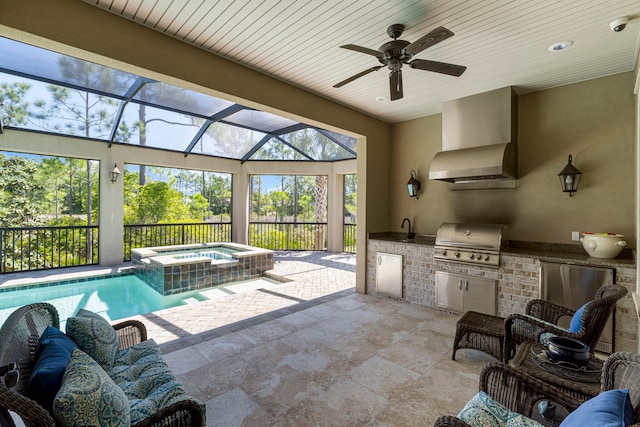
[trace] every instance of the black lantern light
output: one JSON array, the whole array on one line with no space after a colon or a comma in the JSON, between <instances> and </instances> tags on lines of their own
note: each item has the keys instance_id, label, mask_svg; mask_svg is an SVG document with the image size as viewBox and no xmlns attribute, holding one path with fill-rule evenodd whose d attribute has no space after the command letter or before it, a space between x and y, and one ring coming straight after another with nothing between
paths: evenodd
<instances>
[{"instance_id":1,"label":"black lantern light","mask_svg":"<svg viewBox=\"0 0 640 427\"><path fill-rule=\"evenodd\" d=\"M582 173L572 164L572 157L570 154L568 157L568 163L562 170L558 175L562 186L563 192L569 192L570 198L577 190L580 179Z\"/></svg>"},{"instance_id":2,"label":"black lantern light","mask_svg":"<svg viewBox=\"0 0 640 427\"><path fill-rule=\"evenodd\" d=\"M416 197L416 199L419 199L418 193L421 187L421 185L420 181L416 179L417 174L416 174L415 170L411 170L410 174L410 178L408 182L407 181L407 186L408 192L410 197Z\"/></svg>"},{"instance_id":3,"label":"black lantern light","mask_svg":"<svg viewBox=\"0 0 640 427\"><path fill-rule=\"evenodd\" d=\"M112 183L115 183L117 181L118 177L120 174L121 173L117 166L117 163L115 163L113 168L110 173L110 179Z\"/></svg>"}]
</instances>

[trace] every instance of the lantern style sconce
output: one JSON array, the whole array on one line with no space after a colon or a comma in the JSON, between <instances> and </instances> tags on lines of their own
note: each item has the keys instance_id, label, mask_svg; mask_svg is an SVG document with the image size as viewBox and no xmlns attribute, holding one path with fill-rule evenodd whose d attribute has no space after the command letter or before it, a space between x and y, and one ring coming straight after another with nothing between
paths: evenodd
<instances>
[{"instance_id":1,"label":"lantern style sconce","mask_svg":"<svg viewBox=\"0 0 640 427\"><path fill-rule=\"evenodd\" d=\"M407 187L409 195L409 197L416 197L416 199L419 199L418 193L421 188L421 184L419 180L417 180L417 174L415 170L411 170L410 174L410 178L408 182L407 183Z\"/></svg>"},{"instance_id":2,"label":"lantern style sconce","mask_svg":"<svg viewBox=\"0 0 640 427\"><path fill-rule=\"evenodd\" d=\"M570 154L568 157L568 163L562 170L558 175L562 186L563 192L569 192L570 198L577 190L580 179L582 173L572 164L572 157Z\"/></svg>"},{"instance_id":3,"label":"lantern style sconce","mask_svg":"<svg viewBox=\"0 0 640 427\"><path fill-rule=\"evenodd\" d=\"M110 179L112 183L115 183L117 181L118 177L120 174L121 173L117 166L117 163L115 163L113 168L110 173Z\"/></svg>"}]
</instances>

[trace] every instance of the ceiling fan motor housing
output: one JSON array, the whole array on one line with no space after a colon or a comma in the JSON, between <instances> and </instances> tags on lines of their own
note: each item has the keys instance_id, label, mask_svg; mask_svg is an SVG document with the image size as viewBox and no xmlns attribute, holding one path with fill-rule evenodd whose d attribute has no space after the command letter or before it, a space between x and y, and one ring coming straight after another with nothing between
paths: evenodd
<instances>
[{"instance_id":1,"label":"ceiling fan motor housing","mask_svg":"<svg viewBox=\"0 0 640 427\"><path fill-rule=\"evenodd\" d=\"M379 49L383 54L383 58L378 60L383 64L386 65L386 62L392 59L397 59L402 62L406 62L410 59L412 55L406 54L403 50L412 43L402 40L393 40L382 45Z\"/></svg>"}]
</instances>

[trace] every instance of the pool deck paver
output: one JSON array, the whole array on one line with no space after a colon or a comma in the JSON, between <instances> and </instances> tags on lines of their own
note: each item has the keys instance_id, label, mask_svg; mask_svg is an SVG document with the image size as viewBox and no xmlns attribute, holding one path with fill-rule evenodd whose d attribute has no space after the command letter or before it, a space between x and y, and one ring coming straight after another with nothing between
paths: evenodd
<instances>
[{"instance_id":1,"label":"pool deck paver","mask_svg":"<svg viewBox=\"0 0 640 427\"><path fill-rule=\"evenodd\" d=\"M279 317L312 304L319 304L339 292L353 293L355 288L355 254L306 251L276 251L274 257L274 270L269 271L267 276L275 276L284 282L256 289L238 287L234 289L226 288L222 291L210 294L211 299L195 303L131 317L144 323L147 328L149 337L154 339L166 352L187 346L205 339L227 333L229 329L246 327L247 322L260 322L265 320L265 316ZM129 271L133 268L129 262L120 266L110 267L91 266L42 271L14 273L0 276L0 286L14 286L30 282L57 281L101 274L112 274ZM278 311L288 307L288 311Z\"/></svg>"},{"instance_id":2,"label":"pool deck paver","mask_svg":"<svg viewBox=\"0 0 640 427\"><path fill-rule=\"evenodd\" d=\"M163 353L173 351L265 321L278 318L343 295L355 292L355 254L302 251L304 252L275 252L274 270L268 273L287 281L270 286L218 297L192 305L182 306L133 317L146 324L149 336L161 345Z\"/></svg>"}]
</instances>

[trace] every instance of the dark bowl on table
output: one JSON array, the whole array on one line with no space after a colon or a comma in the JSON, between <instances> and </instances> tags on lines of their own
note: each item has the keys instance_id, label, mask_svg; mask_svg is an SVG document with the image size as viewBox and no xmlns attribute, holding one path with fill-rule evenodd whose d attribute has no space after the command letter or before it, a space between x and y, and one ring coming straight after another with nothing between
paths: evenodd
<instances>
[{"instance_id":1,"label":"dark bowl on table","mask_svg":"<svg viewBox=\"0 0 640 427\"><path fill-rule=\"evenodd\" d=\"M565 337L553 337L548 340L548 356L552 362L558 364L566 363L580 367L586 366L589 363L591 356L588 345L576 339Z\"/></svg>"}]
</instances>

